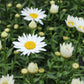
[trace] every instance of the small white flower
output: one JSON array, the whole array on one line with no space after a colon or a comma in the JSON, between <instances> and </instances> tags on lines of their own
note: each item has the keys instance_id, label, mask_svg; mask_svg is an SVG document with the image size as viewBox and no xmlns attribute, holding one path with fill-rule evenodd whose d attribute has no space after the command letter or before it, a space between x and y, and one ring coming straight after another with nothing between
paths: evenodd
<instances>
[{"instance_id":1,"label":"small white flower","mask_svg":"<svg viewBox=\"0 0 84 84\"><path fill-rule=\"evenodd\" d=\"M0 40L0 51L2 49L2 45Z\"/></svg>"},{"instance_id":2,"label":"small white flower","mask_svg":"<svg viewBox=\"0 0 84 84\"><path fill-rule=\"evenodd\" d=\"M75 17L68 15L67 20L65 20L66 23L68 27L72 27L71 28L75 26L75 21L79 19L76 17Z\"/></svg>"},{"instance_id":3,"label":"small white flower","mask_svg":"<svg viewBox=\"0 0 84 84\"><path fill-rule=\"evenodd\" d=\"M80 81L79 77L78 79L72 79L72 80L71 84L81 84Z\"/></svg>"},{"instance_id":4,"label":"small white flower","mask_svg":"<svg viewBox=\"0 0 84 84\"><path fill-rule=\"evenodd\" d=\"M63 45L60 44L60 50L61 56L66 57L64 58L68 58L72 56L72 53L74 49L74 47L72 47L72 43L68 44L63 43Z\"/></svg>"},{"instance_id":5,"label":"small white flower","mask_svg":"<svg viewBox=\"0 0 84 84\"><path fill-rule=\"evenodd\" d=\"M27 8L29 7L26 8L21 11L21 15L25 16L24 19L29 21L33 20L37 22L38 22L43 25L42 18L43 20L46 16L46 14L43 14L46 12L41 10L43 9L38 10L38 8L34 9L36 8L32 9L34 8Z\"/></svg>"},{"instance_id":6,"label":"small white flower","mask_svg":"<svg viewBox=\"0 0 84 84\"><path fill-rule=\"evenodd\" d=\"M45 37L41 37L39 36L38 38L37 33L35 36L33 33L32 37L30 34L28 35L23 34L22 38L21 36L19 36L18 41L13 42L15 48L18 48L18 50L16 50L22 52L23 55L26 55L26 53L29 57L30 53L39 53L41 51L47 51L42 47L46 46L45 42L41 42L45 39Z\"/></svg>"},{"instance_id":7,"label":"small white flower","mask_svg":"<svg viewBox=\"0 0 84 84\"><path fill-rule=\"evenodd\" d=\"M50 9L50 13L54 14L58 13L59 6L58 5L52 4Z\"/></svg>"},{"instance_id":8,"label":"small white flower","mask_svg":"<svg viewBox=\"0 0 84 84\"><path fill-rule=\"evenodd\" d=\"M75 25L76 29L80 32L83 32L84 34L84 20L83 19L81 20L79 19L75 21Z\"/></svg>"},{"instance_id":9,"label":"small white flower","mask_svg":"<svg viewBox=\"0 0 84 84\"><path fill-rule=\"evenodd\" d=\"M0 84L14 84L13 75L12 76L6 75L8 76L2 76L2 78L0 78Z\"/></svg>"},{"instance_id":10,"label":"small white flower","mask_svg":"<svg viewBox=\"0 0 84 84\"><path fill-rule=\"evenodd\" d=\"M30 73L34 74L38 72L38 67L37 63L35 63L31 62L30 64L29 62L28 68L27 68L29 73Z\"/></svg>"}]
</instances>

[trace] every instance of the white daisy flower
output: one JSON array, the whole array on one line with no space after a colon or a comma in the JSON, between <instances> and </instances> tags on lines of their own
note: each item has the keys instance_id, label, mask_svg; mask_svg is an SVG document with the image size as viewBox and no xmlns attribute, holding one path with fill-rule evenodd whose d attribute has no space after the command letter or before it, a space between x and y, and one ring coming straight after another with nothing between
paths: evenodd
<instances>
[{"instance_id":1,"label":"white daisy flower","mask_svg":"<svg viewBox=\"0 0 84 84\"><path fill-rule=\"evenodd\" d=\"M79 19L76 17L75 17L68 15L67 20L65 20L66 23L68 27L72 27L71 28L75 26L75 21Z\"/></svg>"},{"instance_id":2,"label":"white daisy flower","mask_svg":"<svg viewBox=\"0 0 84 84\"><path fill-rule=\"evenodd\" d=\"M26 53L29 57L30 53L39 53L41 51L47 51L42 47L46 46L45 42L41 42L45 39L45 37L41 37L39 36L38 38L37 33L35 36L33 33L32 37L30 34L28 35L23 34L22 38L21 36L19 36L18 41L17 43L17 41L13 42L15 48L18 48L18 50L16 50L22 52L23 55L26 55Z\"/></svg>"},{"instance_id":3,"label":"white daisy flower","mask_svg":"<svg viewBox=\"0 0 84 84\"><path fill-rule=\"evenodd\" d=\"M61 56L66 57L64 58L68 58L72 56L72 53L74 49L74 47L72 47L72 43L68 44L63 43L63 45L60 44L60 50Z\"/></svg>"},{"instance_id":4,"label":"white daisy flower","mask_svg":"<svg viewBox=\"0 0 84 84\"><path fill-rule=\"evenodd\" d=\"M77 30L84 33L84 20L82 19L81 21L80 19L75 21L75 26Z\"/></svg>"},{"instance_id":5,"label":"white daisy flower","mask_svg":"<svg viewBox=\"0 0 84 84\"><path fill-rule=\"evenodd\" d=\"M72 79L72 80L71 84L81 84L81 82L79 78L77 79Z\"/></svg>"},{"instance_id":6,"label":"white daisy flower","mask_svg":"<svg viewBox=\"0 0 84 84\"><path fill-rule=\"evenodd\" d=\"M38 22L43 25L42 18L43 20L46 16L46 14L43 14L46 12L41 10L43 9L38 10L38 8L33 8L35 9L31 8L27 8L29 7L26 8L21 11L21 15L25 16L24 19L29 21L34 20L37 22Z\"/></svg>"},{"instance_id":7,"label":"white daisy flower","mask_svg":"<svg viewBox=\"0 0 84 84\"><path fill-rule=\"evenodd\" d=\"M54 14L58 13L59 6L54 4L52 4L50 8L50 13Z\"/></svg>"},{"instance_id":8,"label":"white daisy flower","mask_svg":"<svg viewBox=\"0 0 84 84\"><path fill-rule=\"evenodd\" d=\"M14 84L13 75L11 76L9 76L9 74L6 76L2 76L2 78L0 78L0 84Z\"/></svg>"}]
</instances>

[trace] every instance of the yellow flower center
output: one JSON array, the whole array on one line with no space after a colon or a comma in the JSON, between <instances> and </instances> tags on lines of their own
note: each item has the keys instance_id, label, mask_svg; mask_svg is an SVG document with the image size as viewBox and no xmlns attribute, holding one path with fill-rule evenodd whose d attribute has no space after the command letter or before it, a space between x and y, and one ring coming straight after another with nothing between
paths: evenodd
<instances>
[{"instance_id":1,"label":"yellow flower center","mask_svg":"<svg viewBox=\"0 0 84 84\"><path fill-rule=\"evenodd\" d=\"M4 82L1 84L8 84L8 82Z\"/></svg>"},{"instance_id":2,"label":"yellow flower center","mask_svg":"<svg viewBox=\"0 0 84 84\"><path fill-rule=\"evenodd\" d=\"M84 31L84 26L83 28L83 33Z\"/></svg>"},{"instance_id":3,"label":"yellow flower center","mask_svg":"<svg viewBox=\"0 0 84 84\"><path fill-rule=\"evenodd\" d=\"M36 46L35 42L31 41L29 41L24 44L25 48L30 49L34 49Z\"/></svg>"},{"instance_id":4,"label":"yellow flower center","mask_svg":"<svg viewBox=\"0 0 84 84\"><path fill-rule=\"evenodd\" d=\"M68 24L74 25L74 22L68 22Z\"/></svg>"},{"instance_id":5,"label":"yellow flower center","mask_svg":"<svg viewBox=\"0 0 84 84\"><path fill-rule=\"evenodd\" d=\"M38 17L38 14L34 13L31 13L30 16L35 19Z\"/></svg>"},{"instance_id":6,"label":"yellow flower center","mask_svg":"<svg viewBox=\"0 0 84 84\"><path fill-rule=\"evenodd\" d=\"M77 28L81 28L81 26L80 26Z\"/></svg>"}]
</instances>

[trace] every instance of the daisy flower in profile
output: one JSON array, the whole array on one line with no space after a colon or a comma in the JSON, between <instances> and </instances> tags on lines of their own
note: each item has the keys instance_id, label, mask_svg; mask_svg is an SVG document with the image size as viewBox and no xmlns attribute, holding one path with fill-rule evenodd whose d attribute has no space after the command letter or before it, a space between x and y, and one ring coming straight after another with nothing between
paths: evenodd
<instances>
[{"instance_id":1,"label":"daisy flower in profile","mask_svg":"<svg viewBox=\"0 0 84 84\"><path fill-rule=\"evenodd\" d=\"M84 20L82 19L81 21L80 19L75 21L75 26L78 31L84 33Z\"/></svg>"},{"instance_id":2,"label":"daisy flower in profile","mask_svg":"<svg viewBox=\"0 0 84 84\"><path fill-rule=\"evenodd\" d=\"M33 7L29 8L28 7L26 8L25 8L21 11L21 15L25 16L24 19L30 21L34 20L34 21L38 22L43 25L42 18L43 20L46 16L46 14L43 14L46 12L41 10L43 9L38 10L38 8L31 8Z\"/></svg>"},{"instance_id":3,"label":"daisy flower in profile","mask_svg":"<svg viewBox=\"0 0 84 84\"><path fill-rule=\"evenodd\" d=\"M15 48L18 48L18 50L16 50L22 52L23 55L26 55L26 53L29 57L30 53L39 53L41 51L47 51L42 47L46 46L45 42L41 42L45 39L45 37L41 37L39 36L38 38L37 33L35 36L34 34L32 35L28 34L30 35L23 34L22 38L21 36L18 37L18 41L13 42Z\"/></svg>"},{"instance_id":4,"label":"daisy flower in profile","mask_svg":"<svg viewBox=\"0 0 84 84\"><path fill-rule=\"evenodd\" d=\"M67 44L63 43L63 44L64 45L60 44L60 52L62 57L67 58L71 57L74 49L74 47L72 47L72 43L68 44L67 42Z\"/></svg>"},{"instance_id":5,"label":"daisy flower in profile","mask_svg":"<svg viewBox=\"0 0 84 84\"><path fill-rule=\"evenodd\" d=\"M9 74L6 76L2 76L2 78L0 78L0 84L14 84L13 75L11 76L9 76Z\"/></svg>"},{"instance_id":6,"label":"daisy flower in profile","mask_svg":"<svg viewBox=\"0 0 84 84\"><path fill-rule=\"evenodd\" d=\"M75 21L79 19L76 17L75 17L68 15L67 20L65 20L65 21L67 25L67 26L71 28L75 26Z\"/></svg>"}]
</instances>

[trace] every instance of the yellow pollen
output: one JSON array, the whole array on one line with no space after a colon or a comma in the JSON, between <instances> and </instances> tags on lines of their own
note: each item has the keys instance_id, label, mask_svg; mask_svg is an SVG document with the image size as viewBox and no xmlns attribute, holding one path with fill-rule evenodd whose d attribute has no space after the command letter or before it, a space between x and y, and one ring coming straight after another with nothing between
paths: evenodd
<instances>
[{"instance_id":1,"label":"yellow pollen","mask_svg":"<svg viewBox=\"0 0 84 84\"><path fill-rule=\"evenodd\" d=\"M35 19L38 17L38 14L34 13L31 13L30 16Z\"/></svg>"},{"instance_id":2,"label":"yellow pollen","mask_svg":"<svg viewBox=\"0 0 84 84\"><path fill-rule=\"evenodd\" d=\"M84 31L84 26L83 28L83 33Z\"/></svg>"},{"instance_id":3,"label":"yellow pollen","mask_svg":"<svg viewBox=\"0 0 84 84\"><path fill-rule=\"evenodd\" d=\"M81 28L81 26L80 26L77 28Z\"/></svg>"},{"instance_id":4,"label":"yellow pollen","mask_svg":"<svg viewBox=\"0 0 84 84\"><path fill-rule=\"evenodd\" d=\"M74 25L74 22L68 22L68 24Z\"/></svg>"},{"instance_id":5,"label":"yellow pollen","mask_svg":"<svg viewBox=\"0 0 84 84\"><path fill-rule=\"evenodd\" d=\"M35 42L31 41L29 41L24 44L25 48L30 49L34 49L36 46Z\"/></svg>"},{"instance_id":6,"label":"yellow pollen","mask_svg":"<svg viewBox=\"0 0 84 84\"><path fill-rule=\"evenodd\" d=\"M3 82L2 84L9 84L7 82Z\"/></svg>"}]
</instances>

